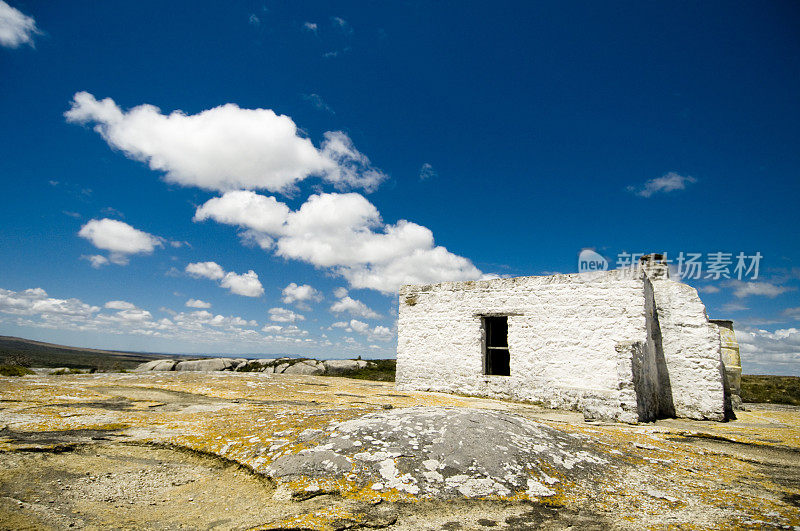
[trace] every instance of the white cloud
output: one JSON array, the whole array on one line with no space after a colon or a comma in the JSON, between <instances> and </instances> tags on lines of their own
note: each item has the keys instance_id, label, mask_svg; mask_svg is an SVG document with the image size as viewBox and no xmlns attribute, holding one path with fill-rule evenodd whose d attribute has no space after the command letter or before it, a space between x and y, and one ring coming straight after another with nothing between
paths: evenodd
<instances>
[{"instance_id":1,"label":"white cloud","mask_svg":"<svg viewBox=\"0 0 800 531\"><path fill-rule=\"evenodd\" d=\"M344 19L335 15L334 17L331 17L331 21L332 25L342 31L344 34L349 35L353 33L353 29L351 25Z\"/></svg>"},{"instance_id":2,"label":"white cloud","mask_svg":"<svg viewBox=\"0 0 800 531\"><path fill-rule=\"evenodd\" d=\"M791 308L786 308L782 313L783 316L795 319L800 319L800 307L789 307Z\"/></svg>"},{"instance_id":3,"label":"white cloud","mask_svg":"<svg viewBox=\"0 0 800 531\"><path fill-rule=\"evenodd\" d=\"M203 221L210 219L227 224L245 226L255 231L265 233L276 233L280 231L290 211L289 207L283 203L279 202L272 196L265 196L246 191L231 191L220 197L210 199L196 210L193 221Z\"/></svg>"},{"instance_id":4,"label":"white cloud","mask_svg":"<svg viewBox=\"0 0 800 531\"><path fill-rule=\"evenodd\" d=\"M106 309L121 310L132 310L136 308L135 304L125 301L117 300L107 301L104 306Z\"/></svg>"},{"instance_id":5,"label":"white cloud","mask_svg":"<svg viewBox=\"0 0 800 531\"><path fill-rule=\"evenodd\" d=\"M218 280L221 287L229 289L232 293L249 297L259 297L265 292L257 274L253 270L249 270L247 273L239 274L232 272L225 272L223 268L215 262L199 262L197 263L191 263L186 266L185 271L196 278L206 278L212 280Z\"/></svg>"},{"instance_id":6,"label":"white cloud","mask_svg":"<svg viewBox=\"0 0 800 531\"><path fill-rule=\"evenodd\" d=\"M234 104L226 104L190 116L179 111L164 116L156 106L142 105L124 112L110 97L99 101L88 92L79 92L74 95L71 109L65 113L66 121L85 124L94 123L94 128L110 146L123 152L130 158L148 163L151 169L165 172L165 179L169 182L211 190L265 189L275 192L290 192L297 182L310 176L319 176L339 187L359 186L371 191L387 176L372 167L367 157L357 151L344 132L326 132L319 151L308 138L301 137L297 127L290 117L276 114L270 109L243 109Z\"/></svg>"},{"instance_id":7,"label":"white cloud","mask_svg":"<svg viewBox=\"0 0 800 531\"><path fill-rule=\"evenodd\" d=\"M221 266L215 262L210 261L208 262L203 262L191 263L186 266L185 271L195 277L201 277L213 280L220 280L225 276L225 272Z\"/></svg>"},{"instance_id":8,"label":"white cloud","mask_svg":"<svg viewBox=\"0 0 800 531\"><path fill-rule=\"evenodd\" d=\"M93 268L98 269L105 265L109 265L109 259L102 255L82 255L81 258L89 261Z\"/></svg>"},{"instance_id":9,"label":"white cloud","mask_svg":"<svg viewBox=\"0 0 800 531\"><path fill-rule=\"evenodd\" d=\"M344 297L334 303L330 308L331 311L335 313L342 313L346 312L352 315L370 319L378 318L380 315L371 309L364 303L349 296L345 295Z\"/></svg>"},{"instance_id":10,"label":"white cloud","mask_svg":"<svg viewBox=\"0 0 800 531\"><path fill-rule=\"evenodd\" d=\"M666 193L678 190L682 190L686 188L687 184L696 183L696 178L689 176L683 176L674 172L670 172L662 176L646 181L643 185L638 187L634 186L628 186L627 190L641 197L648 198L657 193Z\"/></svg>"},{"instance_id":11,"label":"white cloud","mask_svg":"<svg viewBox=\"0 0 800 531\"><path fill-rule=\"evenodd\" d=\"M294 322L299 320L303 320L306 318L302 315L296 313L291 310L284 308L275 307L268 310L270 316L270 320L276 322Z\"/></svg>"},{"instance_id":12,"label":"white cloud","mask_svg":"<svg viewBox=\"0 0 800 531\"><path fill-rule=\"evenodd\" d=\"M380 325L370 328L368 324L362 321L354 319L352 319L348 322L335 322L328 329L339 328L343 328L345 332L352 333L357 333L365 336L372 341L390 341L394 336L394 335L390 328Z\"/></svg>"},{"instance_id":13,"label":"white cloud","mask_svg":"<svg viewBox=\"0 0 800 531\"><path fill-rule=\"evenodd\" d=\"M333 184L339 189L362 188L367 192L374 191L387 176L372 166L369 159L363 154L356 150L350 138L344 133L340 131L324 133L324 140L322 144L322 154L328 161L332 161L336 164L326 172L325 179Z\"/></svg>"},{"instance_id":14,"label":"white cloud","mask_svg":"<svg viewBox=\"0 0 800 531\"><path fill-rule=\"evenodd\" d=\"M295 325L284 326L276 325L265 325L262 329L262 331L271 334L281 334L285 336L305 336L309 334L308 331L301 329Z\"/></svg>"},{"instance_id":15,"label":"white cloud","mask_svg":"<svg viewBox=\"0 0 800 531\"><path fill-rule=\"evenodd\" d=\"M318 28L318 24L310 22L306 21L308 22L304 22L303 27L306 31L311 31L309 32L317 33Z\"/></svg>"},{"instance_id":16,"label":"white cloud","mask_svg":"<svg viewBox=\"0 0 800 531\"><path fill-rule=\"evenodd\" d=\"M426 180L437 176L437 172L433 168L431 164L426 162L422 166L419 173L419 180Z\"/></svg>"},{"instance_id":17,"label":"white cloud","mask_svg":"<svg viewBox=\"0 0 800 531\"><path fill-rule=\"evenodd\" d=\"M233 272L228 272L220 282L220 286L228 289L233 293L248 297L259 297L264 293L264 289L259 280L258 276L252 269L243 274L237 274Z\"/></svg>"},{"instance_id":18,"label":"white cloud","mask_svg":"<svg viewBox=\"0 0 800 531\"><path fill-rule=\"evenodd\" d=\"M33 36L41 33L32 17L24 14L4 1L0 0L0 45L11 48L16 48L23 44L28 44L34 47Z\"/></svg>"},{"instance_id":19,"label":"white cloud","mask_svg":"<svg viewBox=\"0 0 800 531\"><path fill-rule=\"evenodd\" d=\"M370 334L372 338L381 341L388 341L392 339L394 335L389 328L384 326L379 325L372 329Z\"/></svg>"},{"instance_id":20,"label":"white cloud","mask_svg":"<svg viewBox=\"0 0 800 531\"><path fill-rule=\"evenodd\" d=\"M236 192L233 200L226 200L230 192L206 209L206 203L198 209L203 218L234 225L275 238L274 254L309 263L321 268L331 268L350 282L351 287L375 289L387 293L395 292L402 284L429 283L450 280L473 280L481 277L481 272L467 259L451 253L444 247L435 246L432 232L427 228L402 219L394 224L384 224L376 207L360 194L323 193L312 195L297 211L290 211L279 226L272 218L269 224L272 228L262 233L267 225L262 214L249 206L263 204L273 213L280 210L280 204L262 200L253 192ZM245 205L238 213L234 208L235 204Z\"/></svg>"},{"instance_id":21,"label":"white cloud","mask_svg":"<svg viewBox=\"0 0 800 531\"><path fill-rule=\"evenodd\" d=\"M717 293L721 291L719 287L712 285L705 285L707 286L702 286L698 288L698 291L705 293L712 294ZM680 277L676 274L673 278L677 278Z\"/></svg>"},{"instance_id":22,"label":"white cloud","mask_svg":"<svg viewBox=\"0 0 800 531\"><path fill-rule=\"evenodd\" d=\"M17 315L33 315L38 314L47 319L74 318L87 318L99 311L99 307L87 304L75 298L67 299L50 298L43 288L35 288L17 292L0 288L0 312Z\"/></svg>"},{"instance_id":23,"label":"white cloud","mask_svg":"<svg viewBox=\"0 0 800 531\"><path fill-rule=\"evenodd\" d=\"M107 218L101 220L93 219L86 223L78 232L79 236L88 240L96 247L110 252L108 260L116 264L123 265L127 264L131 254L151 254L156 246L162 246L162 239L158 237L137 229L124 222ZM88 257L94 267L99 267L107 263L96 257Z\"/></svg>"},{"instance_id":24,"label":"white cloud","mask_svg":"<svg viewBox=\"0 0 800 531\"><path fill-rule=\"evenodd\" d=\"M110 312L101 314L101 308L83 302L77 299L60 299L49 297L42 287L18 292L0 289L0 323L12 323L17 326L78 331L105 334L144 336L224 345L227 350L233 345L244 343L255 346L263 346L266 338L254 329L259 323L237 316L216 315L204 310L178 313L170 310L161 309L170 313L171 318L155 319L149 310L137 308L127 301L109 301L105 306ZM305 335L301 332L289 327L284 334Z\"/></svg>"},{"instance_id":25,"label":"white cloud","mask_svg":"<svg viewBox=\"0 0 800 531\"><path fill-rule=\"evenodd\" d=\"M307 302L311 301L318 302L323 298L320 293L310 285L299 285L295 283L291 283L285 287L282 292L283 297L282 300L285 304L290 304L300 302Z\"/></svg>"},{"instance_id":26,"label":"white cloud","mask_svg":"<svg viewBox=\"0 0 800 531\"><path fill-rule=\"evenodd\" d=\"M744 311L750 308L740 303L725 303L721 309L725 312L735 312Z\"/></svg>"},{"instance_id":27,"label":"white cloud","mask_svg":"<svg viewBox=\"0 0 800 531\"><path fill-rule=\"evenodd\" d=\"M201 300L191 298L185 302L185 306L192 308L207 309L212 307L211 303Z\"/></svg>"},{"instance_id":28,"label":"white cloud","mask_svg":"<svg viewBox=\"0 0 800 531\"><path fill-rule=\"evenodd\" d=\"M354 331L360 333L366 333L370 327L367 323L354 319L352 319L349 324L349 327Z\"/></svg>"},{"instance_id":29,"label":"white cloud","mask_svg":"<svg viewBox=\"0 0 800 531\"><path fill-rule=\"evenodd\" d=\"M744 372L748 374L779 374L800 376L800 331L796 328L778 329L771 332L766 329L750 329L736 330L736 336L742 356L742 364Z\"/></svg>"},{"instance_id":30,"label":"white cloud","mask_svg":"<svg viewBox=\"0 0 800 531\"><path fill-rule=\"evenodd\" d=\"M256 14L251 14L248 20L249 24L257 27L261 25L261 21L258 16L254 15Z\"/></svg>"},{"instance_id":31,"label":"white cloud","mask_svg":"<svg viewBox=\"0 0 800 531\"><path fill-rule=\"evenodd\" d=\"M797 289L790 287L780 286L767 282L745 282L737 280L733 280L728 284L734 288L734 296L741 298L747 297L753 295L773 298L783 293Z\"/></svg>"},{"instance_id":32,"label":"white cloud","mask_svg":"<svg viewBox=\"0 0 800 531\"><path fill-rule=\"evenodd\" d=\"M348 295L348 290L343 287L339 287L335 289L333 293L336 298L343 298Z\"/></svg>"}]
</instances>

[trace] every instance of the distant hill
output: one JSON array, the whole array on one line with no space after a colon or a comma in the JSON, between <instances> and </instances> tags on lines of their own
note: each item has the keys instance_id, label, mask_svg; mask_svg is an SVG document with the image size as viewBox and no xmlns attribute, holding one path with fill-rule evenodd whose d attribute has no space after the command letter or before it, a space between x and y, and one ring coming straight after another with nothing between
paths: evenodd
<instances>
[{"instance_id":1,"label":"distant hill","mask_svg":"<svg viewBox=\"0 0 800 531\"><path fill-rule=\"evenodd\" d=\"M0 336L0 365L7 358L20 356L27 360L32 367L61 367L85 369L94 369L102 371L129 369L135 368L139 364L157 359L172 358L190 358L194 356L167 354L115 351L66 346L7 336Z\"/></svg>"}]
</instances>

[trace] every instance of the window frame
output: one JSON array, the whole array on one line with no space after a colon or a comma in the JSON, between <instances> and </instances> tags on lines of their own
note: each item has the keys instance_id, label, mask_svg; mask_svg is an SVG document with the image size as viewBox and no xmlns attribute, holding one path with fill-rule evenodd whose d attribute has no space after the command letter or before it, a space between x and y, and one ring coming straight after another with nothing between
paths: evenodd
<instances>
[{"instance_id":1,"label":"window frame","mask_svg":"<svg viewBox=\"0 0 800 531\"><path fill-rule=\"evenodd\" d=\"M498 376L503 377L511 376L510 357L510 347L508 343L508 320L509 314L485 314L480 316L481 321L482 361L483 376L488 377ZM506 329L505 340L505 346L497 346L489 344L490 337L491 319L505 319ZM495 368L491 366L490 353L494 355L494 352L506 352L508 362L507 366L508 370L507 373L503 372L495 372ZM491 368L492 372L489 372Z\"/></svg>"}]
</instances>

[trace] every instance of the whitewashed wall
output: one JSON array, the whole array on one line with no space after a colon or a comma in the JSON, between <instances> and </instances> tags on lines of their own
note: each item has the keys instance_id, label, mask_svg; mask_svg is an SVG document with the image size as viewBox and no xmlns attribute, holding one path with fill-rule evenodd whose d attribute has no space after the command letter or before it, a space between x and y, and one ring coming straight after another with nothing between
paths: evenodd
<instances>
[{"instance_id":1,"label":"whitewashed wall","mask_svg":"<svg viewBox=\"0 0 800 531\"><path fill-rule=\"evenodd\" d=\"M530 277L403 287L400 291L398 333L397 380L398 389L449 392L540 402L550 407L582 410L587 418L638 422L671 415L700 419L723 420L725 416L724 380L718 335L707 319L704 307L693 287L652 274L652 283L642 275L613 271L583 274ZM511 376L484 376L481 315L508 315L508 336Z\"/></svg>"},{"instance_id":2,"label":"whitewashed wall","mask_svg":"<svg viewBox=\"0 0 800 531\"><path fill-rule=\"evenodd\" d=\"M664 356L675 416L697 419L724 420L725 416L724 369L722 364L719 334L715 326L709 323L704 306L695 289L685 284L667 279L653 280L656 309L661 332Z\"/></svg>"},{"instance_id":3,"label":"whitewashed wall","mask_svg":"<svg viewBox=\"0 0 800 531\"><path fill-rule=\"evenodd\" d=\"M425 286L407 286L401 289L398 329L397 384L400 389L452 392L541 402L551 407L572 408L587 411L591 417L636 421L636 413L621 405L630 402L632 379L630 351L617 352L617 345L625 342L646 344L647 336L645 303L642 281L613 272L607 272L445 283ZM481 314L509 314L510 376L487 376L483 374Z\"/></svg>"}]
</instances>

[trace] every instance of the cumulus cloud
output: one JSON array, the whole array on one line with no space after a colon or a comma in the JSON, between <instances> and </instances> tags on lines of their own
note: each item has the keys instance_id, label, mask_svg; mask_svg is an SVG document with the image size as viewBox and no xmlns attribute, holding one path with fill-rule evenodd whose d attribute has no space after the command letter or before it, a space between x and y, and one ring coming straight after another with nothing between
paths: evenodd
<instances>
[{"instance_id":1,"label":"cumulus cloud","mask_svg":"<svg viewBox=\"0 0 800 531\"><path fill-rule=\"evenodd\" d=\"M344 297L337 301L330 307L330 311L337 313L348 313L354 316L359 316L365 318L372 319L380 317L378 313L371 309L363 302L352 298L346 295Z\"/></svg>"},{"instance_id":2,"label":"cumulus cloud","mask_svg":"<svg viewBox=\"0 0 800 531\"><path fill-rule=\"evenodd\" d=\"M16 48L23 44L27 44L33 47L34 43L33 39L34 35L42 33L37 27L34 18L24 14L4 1L0 0L0 45L11 48Z\"/></svg>"},{"instance_id":3,"label":"cumulus cloud","mask_svg":"<svg viewBox=\"0 0 800 531\"><path fill-rule=\"evenodd\" d=\"M0 312L17 315L41 315L44 319L63 318L87 318L99 311L99 307L87 304L75 298L65 299L50 298L43 288L33 288L18 292L0 289Z\"/></svg>"},{"instance_id":4,"label":"cumulus cloud","mask_svg":"<svg viewBox=\"0 0 800 531\"><path fill-rule=\"evenodd\" d=\"M767 282L747 282L736 280L728 282L728 285L734 288L734 295L738 298L742 298L750 296L764 296L773 298L783 293L797 289L792 287L780 286Z\"/></svg>"},{"instance_id":5,"label":"cumulus cloud","mask_svg":"<svg viewBox=\"0 0 800 531\"><path fill-rule=\"evenodd\" d=\"M627 190L641 197L649 198L655 194L664 193L685 189L687 184L696 183L696 178L689 176L683 176L674 172L670 172L662 176L646 181L642 186L628 186Z\"/></svg>"},{"instance_id":6,"label":"cumulus cloud","mask_svg":"<svg viewBox=\"0 0 800 531\"><path fill-rule=\"evenodd\" d=\"M367 323L354 319L352 319L349 324L349 327L354 331L360 333L366 333L370 327Z\"/></svg>"},{"instance_id":7,"label":"cumulus cloud","mask_svg":"<svg viewBox=\"0 0 800 531\"><path fill-rule=\"evenodd\" d=\"M220 197L212 198L198 208L194 216L194 221L204 221L210 218L221 223L244 226L261 233L277 233L281 231L290 211L289 207L285 204L277 201L274 197L261 195L248 191L231 191Z\"/></svg>"},{"instance_id":8,"label":"cumulus cloud","mask_svg":"<svg viewBox=\"0 0 800 531\"><path fill-rule=\"evenodd\" d=\"M378 325L372 328L365 322L356 319L352 319L348 322L343 321L333 323L328 329L341 328L348 333L357 333L365 336L372 341L390 341L394 336L393 332L387 326Z\"/></svg>"},{"instance_id":9,"label":"cumulus cloud","mask_svg":"<svg viewBox=\"0 0 800 531\"><path fill-rule=\"evenodd\" d=\"M197 278L200 277L215 280L221 280L225 275L225 271L220 265L212 261L204 262L191 263L186 266L185 271L189 274Z\"/></svg>"},{"instance_id":10,"label":"cumulus cloud","mask_svg":"<svg viewBox=\"0 0 800 531\"><path fill-rule=\"evenodd\" d=\"M322 296L316 289L309 285L299 285L295 283L291 283L282 290L282 302L288 304L310 302L317 302L321 300Z\"/></svg>"},{"instance_id":11,"label":"cumulus cloud","mask_svg":"<svg viewBox=\"0 0 800 531\"><path fill-rule=\"evenodd\" d=\"M259 297L265 292L257 274L252 270L242 274L238 274L234 272L226 272L218 263L213 262L203 262L191 263L186 266L185 271L192 276L196 278L206 278L212 280L218 280L221 287L228 289L235 294L250 297Z\"/></svg>"},{"instance_id":12,"label":"cumulus cloud","mask_svg":"<svg viewBox=\"0 0 800 531\"><path fill-rule=\"evenodd\" d=\"M264 189L274 192L290 192L297 182L311 176L319 176L339 187L362 187L367 190L373 190L386 176L371 165L367 157L354 148L348 136L342 132L326 132L320 150L307 138L303 138L291 118L268 109L243 109L234 104L227 104L191 115L177 111L165 116L157 107L144 104L124 112L110 97L99 101L88 92L79 92L74 95L71 109L64 114L68 122L94 125L95 129L112 148L120 150L130 158L147 163L151 169L165 172L165 179L169 182L211 190Z\"/></svg>"},{"instance_id":13,"label":"cumulus cloud","mask_svg":"<svg viewBox=\"0 0 800 531\"><path fill-rule=\"evenodd\" d=\"M318 28L318 24L306 21L305 23L304 21L303 28L307 31L309 31L313 33L317 33Z\"/></svg>"},{"instance_id":14,"label":"cumulus cloud","mask_svg":"<svg viewBox=\"0 0 800 531\"><path fill-rule=\"evenodd\" d=\"M117 300L107 301L104 306L106 309L123 310L132 310L136 308L135 304L125 301Z\"/></svg>"},{"instance_id":15,"label":"cumulus cloud","mask_svg":"<svg viewBox=\"0 0 800 531\"><path fill-rule=\"evenodd\" d=\"M203 309L193 311L177 312L164 308L160 310L169 313L170 318L157 318L149 310L138 308L126 301L110 301L104 305L106 311L77 299L61 299L50 297L41 287L17 292L0 288L0 324L10 323L16 326L89 332L99 334L129 335L201 343L215 344L214 350L224 349L228 351L244 344L248 350L271 344L296 343L306 348L310 345L331 346L329 341L321 342L308 337L309 333L292 324L268 325L261 330L270 334L264 335L256 329L260 324L256 321L233 315L228 316L216 315Z\"/></svg>"},{"instance_id":16,"label":"cumulus cloud","mask_svg":"<svg viewBox=\"0 0 800 531\"><path fill-rule=\"evenodd\" d=\"M124 265L128 263L130 255L139 254L151 254L156 247L164 245L161 238L135 228L124 222L107 218L99 219L93 219L86 223L78 232L79 236L89 241L96 247L110 252L108 260L119 265ZM95 257L88 257L94 267L99 267L107 262Z\"/></svg>"},{"instance_id":17,"label":"cumulus cloud","mask_svg":"<svg viewBox=\"0 0 800 531\"><path fill-rule=\"evenodd\" d=\"M191 308L206 309L211 308L211 303L201 300L191 298L185 302L185 306Z\"/></svg>"},{"instance_id":18,"label":"cumulus cloud","mask_svg":"<svg viewBox=\"0 0 800 531\"><path fill-rule=\"evenodd\" d=\"M743 370L750 374L772 374L800 376L800 331L796 328L779 329L772 331L761 329L750 328L735 331L742 355Z\"/></svg>"},{"instance_id":19,"label":"cumulus cloud","mask_svg":"<svg viewBox=\"0 0 800 531\"><path fill-rule=\"evenodd\" d=\"M258 276L252 269L243 274L237 274L233 272L228 272L219 283L221 287L229 289L232 293L248 297L259 297L264 293L264 289L259 280Z\"/></svg>"},{"instance_id":20,"label":"cumulus cloud","mask_svg":"<svg viewBox=\"0 0 800 531\"><path fill-rule=\"evenodd\" d=\"M445 247L435 246L432 232L427 228L403 219L394 224L384 224L376 207L360 194L321 193L310 196L298 210L287 212L282 223L278 224L273 214L283 212L282 203L266 201L252 191L226 193L220 198L213 199L198 208L201 219L210 219L260 233L275 240L274 252L279 256L309 263L320 268L329 268L349 281L351 287L373 289L390 294L406 283L428 283L449 280L472 280L480 278L482 274L469 260L449 252ZM247 208L251 205L262 205L269 210L269 215L261 213L257 207ZM245 205L237 210L236 204Z\"/></svg>"},{"instance_id":21,"label":"cumulus cloud","mask_svg":"<svg viewBox=\"0 0 800 531\"><path fill-rule=\"evenodd\" d=\"M284 308L276 307L268 310L270 316L270 320L276 322L285 322L289 323L306 319L303 315L295 313L291 310Z\"/></svg>"}]
</instances>

